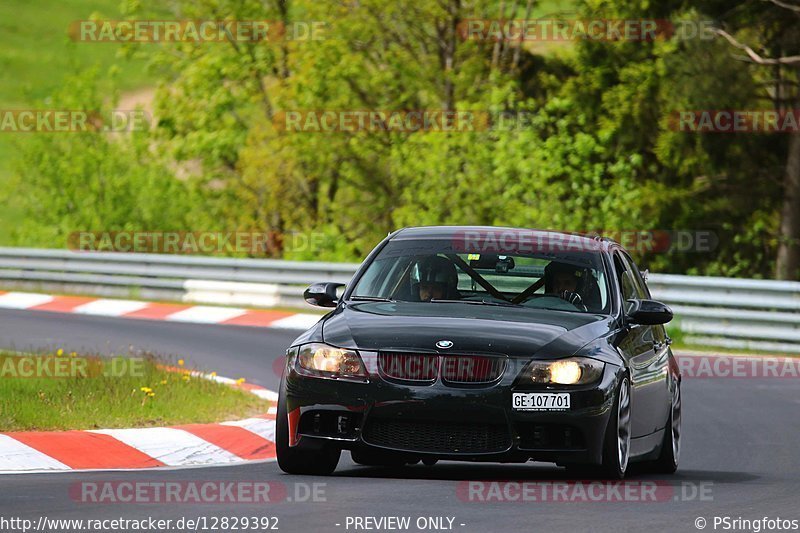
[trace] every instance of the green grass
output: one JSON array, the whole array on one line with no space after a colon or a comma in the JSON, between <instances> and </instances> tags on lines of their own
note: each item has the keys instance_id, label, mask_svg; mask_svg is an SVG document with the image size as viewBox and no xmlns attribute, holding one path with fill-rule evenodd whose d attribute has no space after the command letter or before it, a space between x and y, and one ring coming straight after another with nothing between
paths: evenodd
<instances>
[{"instance_id":1,"label":"green grass","mask_svg":"<svg viewBox=\"0 0 800 533\"><path fill-rule=\"evenodd\" d=\"M24 109L32 107L52 93L67 75L79 73L97 65L104 72L115 63L122 70L118 80L122 91L152 85L154 79L146 72L144 59L131 60L118 57L120 47L113 43L80 43L71 41L67 34L70 22L87 19L94 13L109 19L120 19L120 0L2 0L0 6L0 109ZM21 215L13 200L15 191L12 176L16 151L15 142L26 142L23 134L0 133L0 202L4 207L0 212L0 245L10 244L10 230Z\"/></svg>"},{"instance_id":2,"label":"green grass","mask_svg":"<svg viewBox=\"0 0 800 533\"><path fill-rule=\"evenodd\" d=\"M49 0L6 0L0 4L0 67L4 74L0 79L0 103L5 107L22 106L46 97L59 83L65 73L77 72L96 64L106 68L118 63L123 69L124 73L120 80L123 89L130 89L146 85L152 81L147 74L143 60L127 60L116 57L120 47L113 43L83 43L70 41L67 31L71 22L89 18L94 12L108 19L120 19L119 0L71 0L64 2Z\"/></svg>"},{"instance_id":3,"label":"green grass","mask_svg":"<svg viewBox=\"0 0 800 533\"><path fill-rule=\"evenodd\" d=\"M249 392L166 368L176 363L150 355L135 358L125 357L111 358L66 354L14 354L0 352L0 431L52 430L148 427L192 423L211 423L267 413L270 404Z\"/></svg>"}]
</instances>

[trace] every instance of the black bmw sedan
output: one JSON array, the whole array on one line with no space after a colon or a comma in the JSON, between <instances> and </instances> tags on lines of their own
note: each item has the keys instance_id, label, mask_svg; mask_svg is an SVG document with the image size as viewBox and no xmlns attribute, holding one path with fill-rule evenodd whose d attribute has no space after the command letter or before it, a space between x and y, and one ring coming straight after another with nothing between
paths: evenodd
<instances>
[{"instance_id":1,"label":"black bmw sedan","mask_svg":"<svg viewBox=\"0 0 800 533\"><path fill-rule=\"evenodd\" d=\"M674 473L679 460L681 408L680 375L663 325L673 318L669 307L651 299L643 276L621 245L607 239L554 232L492 227L418 227L393 232L371 252L347 286L321 282L306 289L305 300L333 310L294 341L287 353L287 364L281 381L276 426L277 456L280 469L293 474L329 474L336 469L342 450L349 450L355 463L370 465L434 464L438 460L513 462L542 461L613 479L624 478L630 462L642 461L655 471Z\"/></svg>"}]
</instances>

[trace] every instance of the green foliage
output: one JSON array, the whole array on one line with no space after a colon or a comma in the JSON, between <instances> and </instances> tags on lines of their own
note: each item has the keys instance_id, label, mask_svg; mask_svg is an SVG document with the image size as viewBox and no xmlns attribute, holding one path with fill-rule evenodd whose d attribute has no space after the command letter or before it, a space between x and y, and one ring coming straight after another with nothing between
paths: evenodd
<instances>
[{"instance_id":1,"label":"green foliage","mask_svg":"<svg viewBox=\"0 0 800 533\"><path fill-rule=\"evenodd\" d=\"M147 58L123 58L118 47L104 43L94 44L74 42L68 36L71 23L96 15L112 19L120 19L119 0L72 0L65 2L53 2L42 0L4 0L0 5L0 68L3 74L0 78L0 109L29 109L47 99L61 84L64 77L97 64L104 71L116 65L125 73L117 80L123 90L135 89L152 82L146 71ZM26 134L18 135L3 133L0 137L0 202L6 205L0 212L0 245L11 245L10 228L16 228L19 220L29 215L16 202L18 176L12 171L17 164L18 147L34 136ZM111 88L100 80L103 90Z\"/></svg>"},{"instance_id":2,"label":"green foliage","mask_svg":"<svg viewBox=\"0 0 800 533\"><path fill-rule=\"evenodd\" d=\"M359 260L388 232L405 225L444 224L496 224L578 231L711 230L719 237L719 247L711 253L636 253L639 263L656 271L763 277L773 272L786 141L773 135L696 134L675 130L676 111L712 109L764 109L759 95L766 77L731 59L732 47L722 39L658 39L652 42L581 40L550 54L546 48L460 39L456 29L463 20L507 16L524 17L526 2L467 1L365 0L356 3L327 0L176 0L175 17L198 19L272 20L287 24L326 21L325 40L272 39L268 42L183 43L129 47L131 55L146 54L160 82L156 102L157 128L122 140L89 134L39 139L23 163L30 216L19 243L60 246L64 233L77 228L188 229L267 231L283 235L322 235L320 249L290 249L275 254L292 259ZM283 112L299 111L410 110L453 110L516 116L518 120L468 132L377 132L321 133L286 131ZM570 18L697 20L723 16L719 2L586 0L564 7ZM763 9L736 11L738 31L778 33L769 43L788 43L782 23L766 24ZM64 87L64 105L109 105L85 79L85 85ZM149 8L130 1L128 16L146 19Z\"/></svg>"},{"instance_id":3,"label":"green foliage","mask_svg":"<svg viewBox=\"0 0 800 533\"><path fill-rule=\"evenodd\" d=\"M195 224L193 214L199 206L199 197L190 183L175 179L168 167L158 162L151 153L147 132L134 132L130 135L96 131L37 133L21 145L16 200L27 214L12 236L20 245L66 247L70 233L78 231L157 230L184 229ZM113 105L98 88L96 70L67 80L50 101L55 109L93 110L101 117L110 117Z\"/></svg>"}]
</instances>

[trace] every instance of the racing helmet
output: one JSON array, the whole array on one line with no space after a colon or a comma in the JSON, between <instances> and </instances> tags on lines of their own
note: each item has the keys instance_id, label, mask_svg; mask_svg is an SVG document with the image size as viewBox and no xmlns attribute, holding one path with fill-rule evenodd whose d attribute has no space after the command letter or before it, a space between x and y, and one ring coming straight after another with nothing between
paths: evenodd
<instances>
[{"instance_id":1,"label":"racing helmet","mask_svg":"<svg viewBox=\"0 0 800 533\"><path fill-rule=\"evenodd\" d=\"M458 276L456 268L451 261L443 257L437 256L431 256L423 259L418 263L418 283L428 283L435 284L441 287L444 294L449 298L455 293L458 282Z\"/></svg>"}]
</instances>

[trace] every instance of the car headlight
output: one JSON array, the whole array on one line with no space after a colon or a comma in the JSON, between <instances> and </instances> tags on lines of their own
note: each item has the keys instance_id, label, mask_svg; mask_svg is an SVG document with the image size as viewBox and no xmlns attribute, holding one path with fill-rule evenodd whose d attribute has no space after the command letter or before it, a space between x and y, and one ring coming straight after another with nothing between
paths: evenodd
<instances>
[{"instance_id":1,"label":"car headlight","mask_svg":"<svg viewBox=\"0 0 800 533\"><path fill-rule=\"evenodd\" d=\"M320 343L312 343L300 346L297 354L296 367L299 373L310 376L337 379L346 379L362 381L368 377L364 364L356 351L338 348Z\"/></svg>"},{"instance_id":2,"label":"car headlight","mask_svg":"<svg viewBox=\"0 0 800 533\"><path fill-rule=\"evenodd\" d=\"M538 384L582 385L595 382L602 376L604 363L589 358L569 358L553 361L532 361L528 366L526 372L531 381Z\"/></svg>"}]
</instances>

